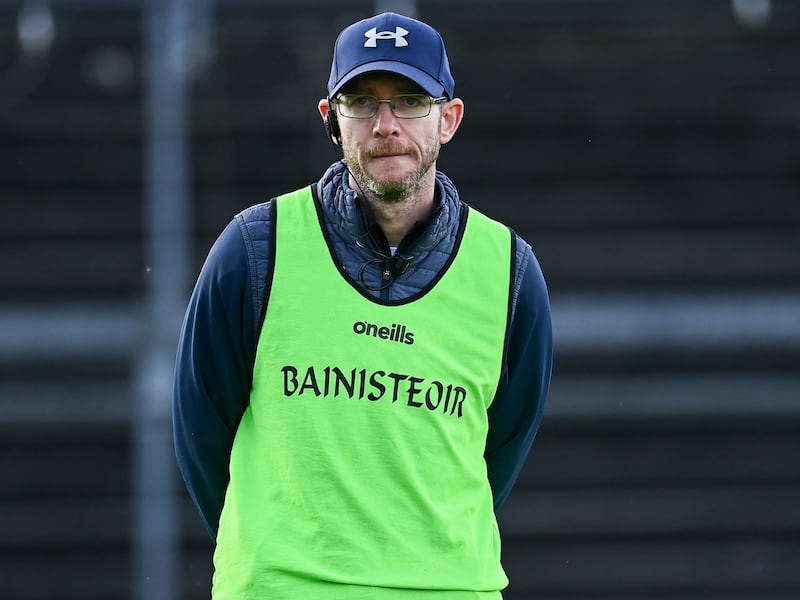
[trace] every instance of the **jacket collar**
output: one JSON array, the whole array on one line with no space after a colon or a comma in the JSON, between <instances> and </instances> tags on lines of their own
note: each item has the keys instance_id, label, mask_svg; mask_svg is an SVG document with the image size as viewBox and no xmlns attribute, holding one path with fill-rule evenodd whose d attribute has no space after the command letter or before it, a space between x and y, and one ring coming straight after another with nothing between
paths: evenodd
<instances>
[{"instance_id":1,"label":"jacket collar","mask_svg":"<svg viewBox=\"0 0 800 600\"><path fill-rule=\"evenodd\" d=\"M330 166L318 183L318 193L324 214L329 226L347 242L361 248L365 255L383 254L384 249L375 242L374 229L378 227L364 210L356 193L348 184L347 169L341 160ZM420 255L431 250L458 225L461 212L461 205L456 188L447 176L437 170L436 175L436 194L438 202L431 219L414 227L409 235L417 237L401 242L404 252Z\"/></svg>"}]
</instances>

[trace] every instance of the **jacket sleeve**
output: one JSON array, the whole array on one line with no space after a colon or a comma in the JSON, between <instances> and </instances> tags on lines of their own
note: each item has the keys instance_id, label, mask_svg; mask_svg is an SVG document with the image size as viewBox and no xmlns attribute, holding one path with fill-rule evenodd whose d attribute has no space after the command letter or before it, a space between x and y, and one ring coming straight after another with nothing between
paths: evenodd
<instances>
[{"instance_id":1,"label":"jacket sleeve","mask_svg":"<svg viewBox=\"0 0 800 600\"><path fill-rule=\"evenodd\" d=\"M193 290L181 331L177 354L173 390L173 431L177 461L188 490L210 535L215 539L229 476L229 459L235 433L249 401L255 345L253 297L249 267L251 263L240 223L234 219L222 233L210 251Z\"/></svg>"},{"instance_id":2,"label":"jacket sleeve","mask_svg":"<svg viewBox=\"0 0 800 600\"><path fill-rule=\"evenodd\" d=\"M531 447L542 418L551 378L553 347L550 305L546 284L539 265L528 244L517 237L516 271L513 308L507 342L506 363L497 394L488 411L489 427L485 457L496 509L505 501L519 474Z\"/></svg>"}]
</instances>

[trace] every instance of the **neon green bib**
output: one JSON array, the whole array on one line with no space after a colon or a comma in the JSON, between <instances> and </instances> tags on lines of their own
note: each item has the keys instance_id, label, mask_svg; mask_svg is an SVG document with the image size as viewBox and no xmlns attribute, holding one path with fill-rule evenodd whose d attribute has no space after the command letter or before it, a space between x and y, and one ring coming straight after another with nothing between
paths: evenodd
<instances>
[{"instance_id":1,"label":"neon green bib","mask_svg":"<svg viewBox=\"0 0 800 600\"><path fill-rule=\"evenodd\" d=\"M382 303L360 291L350 275L337 268L325 240L310 187L277 199L275 263L271 290L256 357L250 402L237 432L231 456L230 479L217 540L213 594L215 600L275 599L302 600L441 598L454 600L497 598L508 582L500 563L500 542L483 455L487 431L487 413L500 377L508 316L511 263L511 234L507 228L470 209L458 251L431 288L403 302Z\"/></svg>"}]
</instances>

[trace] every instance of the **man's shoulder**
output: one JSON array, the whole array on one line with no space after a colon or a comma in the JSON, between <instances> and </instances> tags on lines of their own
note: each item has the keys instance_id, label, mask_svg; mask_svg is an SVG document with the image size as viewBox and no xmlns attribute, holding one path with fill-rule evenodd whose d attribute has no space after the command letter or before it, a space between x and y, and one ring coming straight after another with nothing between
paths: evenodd
<instances>
[{"instance_id":1,"label":"man's shoulder","mask_svg":"<svg viewBox=\"0 0 800 600\"><path fill-rule=\"evenodd\" d=\"M241 225L252 226L271 222L271 214L273 199L271 199L248 207L236 214L235 218Z\"/></svg>"},{"instance_id":2,"label":"man's shoulder","mask_svg":"<svg viewBox=\"0 0 800 600\"><path fill-rule=\"evenodd\" d=\"M311 186L305 186L303 187L281 195L275 196L266 201L247 207L237 214L235 218L242 227L251 227L268 226L273 220L273 213L275 202L278 198L297 195L311 192Z\"/></svg>"}]
</instances>

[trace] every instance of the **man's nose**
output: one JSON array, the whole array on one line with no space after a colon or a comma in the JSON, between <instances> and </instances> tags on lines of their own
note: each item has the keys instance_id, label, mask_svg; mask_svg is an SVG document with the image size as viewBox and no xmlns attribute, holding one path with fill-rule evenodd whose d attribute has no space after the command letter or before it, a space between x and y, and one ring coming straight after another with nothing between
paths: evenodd
<instances>
[{"instance_id":1,"label":"man's nose","mask_svg":"<svg viewBox=\"0 0 800 600\"><path fill-rule=\"evenodd\" d=\"M378 105L378 109L374 118L374 132L379 135L391 135L397 132L399 125L397 117L393 113L389 102L382 102Z\"/></svg>"}]
</instances>

